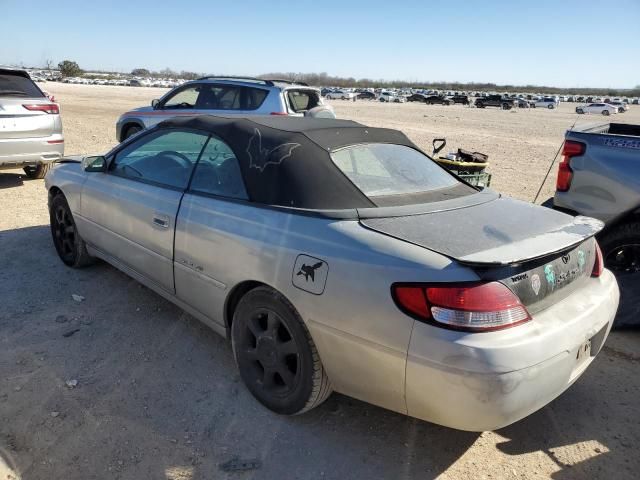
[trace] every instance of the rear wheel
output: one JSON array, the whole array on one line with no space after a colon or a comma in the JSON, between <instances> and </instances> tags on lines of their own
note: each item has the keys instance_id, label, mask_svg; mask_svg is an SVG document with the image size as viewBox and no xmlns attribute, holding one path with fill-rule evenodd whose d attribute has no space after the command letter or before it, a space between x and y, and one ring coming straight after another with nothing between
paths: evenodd
<instances>
[{"instance_id":1,"label":"rear wheel","mask_svg":"<svg viewBox=\"0 0 640 480\"><path fill-rule=\"evenodd\" d=\"M546 108L550 109L554 109L554 105L552 104L551 104Z\"/></svg>"},{"instance_id":2,"label":"rear wheel","mask_svg":"<svg viewBox=\"0 0 640 480\"><path fill-rule=\"evenodd\" d=\"M580 114L584 114L584 111L581 109L576 109L576 113Z\"/></svg>"},{"instance_id":3,"label":"rear wheel","mask_svg":"<svg viewBox=\"0 0 640 480\"><path fill-rule=\"evenodd\" d=\"M233 351L243 382L258 401L276 413L289 415L300 414L321 404L330 394L332 390L329 380L324 370L314 343L304 323L292 305L279 293L267 287L259 287L246 294L240 301L235 312L231 329Z\"/></svg>"},{"instance_id":4,"label":"rear wheel","mask_svg":"<svg viewBox=\"0 0 640 480\"><path fill-rule=\"evenodd\" d=\"M640 325L640 221L620 225L607 233L599 240L603 253L605 264L616 276L621 293L621 301L614 325L618 327L623 326Z\"/></svg>"},{"instance_id":5,"label":"rear wheel","mask_svg":"<svg viewBox=\"0 0 640 480\"><path fill-rule=\"evenodd\" d=\"M53 163L42 163L35 166L28 166L24 168L25 173L29 179L43 179L47 173L52 167Z\"/></svg>"},{"instance_id":6,"label":"rear wheel","mask_svg":"<svg viewBox=\"0 0 640 480\"><path fill-rule=\"evenodd\" d=\"M93 263L95 259L89 255L86 248L86 244L77 231L76 225L66 199L63 194L58 194L52 199L49 207L51 231L54 245L59 256L65 265L75 268L83 267Z\"/></svg>"}]
</instances>

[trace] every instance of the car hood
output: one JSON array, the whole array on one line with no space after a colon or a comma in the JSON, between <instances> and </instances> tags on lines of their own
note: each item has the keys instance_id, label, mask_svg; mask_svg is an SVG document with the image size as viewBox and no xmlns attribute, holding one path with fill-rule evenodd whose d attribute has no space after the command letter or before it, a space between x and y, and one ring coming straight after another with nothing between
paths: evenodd
<instances>
[{"instance_id":1,"label":"car hood","mask_svg":"<svg viewBox=\"0 0 640 480\"><path fill-rule=\"evenodd\" d=\"M149 106L143 106L145 107L140 107L132 109L129 109L127 113L146 112L150 112L154 110L153 107Z\"/></svg>"},{"instance_id":2,"label":"car hood","mask_svg":"<svg viewBox=\"0 0 640 480\"><path fill-rule=\"evenodd\" d=\"M462 205L458 208L434 211L412 215L371 218L361 218L360 223L365 227L392 237L412 243L442 254L461 263L472 265L511 265L539 258L566 250L577 245L600 231L604 225L601 221L587 217L574 217L546 208L507 197L498 197L486 202L478 202L473 199L476 195L466 197L469 206Z\"/></svg>"},{"instance_id":3,"label":"car hood","mask_svg":"<svg viewBox=\"0 0 640 480\"><path fill-rule=\"evenodd\" d=\"M80 163L88 156L92 156L90 155L70 155L64 157L56 163Z\"/></svg>"}]
</instances>

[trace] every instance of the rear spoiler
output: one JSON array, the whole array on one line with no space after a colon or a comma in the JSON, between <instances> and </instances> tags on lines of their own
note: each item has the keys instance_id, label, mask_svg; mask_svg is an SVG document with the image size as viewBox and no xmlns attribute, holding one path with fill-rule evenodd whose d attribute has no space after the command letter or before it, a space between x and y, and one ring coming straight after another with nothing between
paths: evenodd
<instances>
[{"instance_id":1,"label":"rear spoiler","mask_svg":"<svg viewBox=\"0 0 640 480\"><path fill-rule=\"evenodd\" d=\"M468 255L456 258L457 262L472 266L484 266L511 265L538 259L543 257L560 253L574 247L589 238L594 236L604 228L604 222L590 217L576 216L572 224L567 225L557 230L504 245L491 249L485 250ZM554 245L550 250L547 245ZM500 257L500 261L495 260Z\"/></svg>"}]
</instances>

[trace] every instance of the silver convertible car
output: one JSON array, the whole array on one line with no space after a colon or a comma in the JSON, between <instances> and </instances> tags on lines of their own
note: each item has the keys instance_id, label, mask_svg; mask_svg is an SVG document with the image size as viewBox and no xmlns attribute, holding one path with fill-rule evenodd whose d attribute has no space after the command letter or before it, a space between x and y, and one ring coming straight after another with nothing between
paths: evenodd
<instances>
[{"instance_id":1,"label":"silver convertible car","mask_svg":"<svg viewBox=\"0 0 640 480\"><path fill-rule=\"evenodd\" d=\"M570 216L472 187L433 162L401 132L337 120L305 118L195 116L168 120L122 143L104 156L65 159L46 176L53 242L62 261L73 268L89 264L95 257L105 260L168 299L230 339L240 375L249 390L263 405L280 414L298 414L321 404L333 390L407 415L459 429L479 431L504 427L541 408L568 388L589 366L606 341L619 302L618 286L612 274L605 268L594 236L603 225L595 219Z\"/></svg>"}]
</instances>

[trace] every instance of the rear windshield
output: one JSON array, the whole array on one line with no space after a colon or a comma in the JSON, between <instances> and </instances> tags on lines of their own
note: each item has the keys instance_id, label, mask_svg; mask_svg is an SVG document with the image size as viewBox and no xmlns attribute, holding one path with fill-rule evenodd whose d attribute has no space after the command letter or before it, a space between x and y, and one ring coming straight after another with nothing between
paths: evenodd
<instances>
[{"instance_id":1,"label":"rear windshield","mask_svg":"<svg viewBox=\"0 0 640 480\"><path fill-rule=\"evenodd\" d=\"M363 144L346 147L331 153L332 160L345 175L368 197L381 197L393 195L406 195L424 193L457 186L459 182L451 175L422 153L407 146L388 144Z\"/></svg>"},{"instance_id":2,"label":"rear windshield","mask_svg":"<svg viewBox=\"0 0 640 480\"><path fill-rule=\"evenodd\" d=\"M36 97L42 97L44 96L42 92L35 84L32 80L19 75L14 74L0 73L0 96L4 96L27 97L31 98Z\"/></svg>"},{"instance_id":3,"label":"rear windshield","mask_svg":"<svg viewBox=\"0 0 640 480\"><path fill-rule=\"evenodd\" d=\"M286 91L289 102L290 109L296 113L307 111L320 105L320 101L318 93L314 90L294 90L290 89Z\"/></svg>"}]
</instances>

